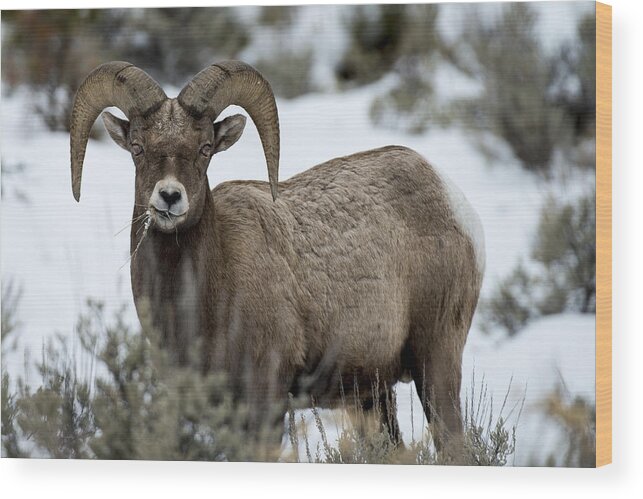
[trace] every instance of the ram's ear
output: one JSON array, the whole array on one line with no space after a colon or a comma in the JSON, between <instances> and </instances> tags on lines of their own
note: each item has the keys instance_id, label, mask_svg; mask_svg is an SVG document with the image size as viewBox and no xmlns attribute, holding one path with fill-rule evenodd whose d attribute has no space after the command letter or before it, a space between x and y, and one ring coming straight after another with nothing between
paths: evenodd
<instances>
[{"instance_id":1,"label":"ram's ear","mask_svg":"<svg viewBox=\"0 0 643 499\"><path fill-rule=\"evenodd\" d=\"M107 111L106 111L101 114L104 125L110 136L114 141L117 144L125 150L129 151L128 141L129 127L130 125L128 121L119 118Z\"/></svg>"},{"instance_id":2,"label":"ram's ear","mask_svg":"<svg viewBox=\"0 0 643 499\"><path fill-rule=\"evenodd\" d=\"M244 129L246 122L246 117L240 114L236 114L228 117L221 121L213 124L214 128L214 135L213 154L226 150L238 141Z\"/></svg>"}]
</instances>

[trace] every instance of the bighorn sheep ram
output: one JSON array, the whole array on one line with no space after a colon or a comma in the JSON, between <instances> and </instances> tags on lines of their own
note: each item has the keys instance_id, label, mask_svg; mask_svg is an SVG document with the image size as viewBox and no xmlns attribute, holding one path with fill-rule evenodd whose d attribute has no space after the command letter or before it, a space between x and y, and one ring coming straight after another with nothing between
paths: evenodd
<instances>
[{"instance_id":1,"label":"bighorn sheep ram","mask_svg":"<svg viewBox=\"0 0 643 499\"><path fill-rule=\"evenodd\" d=\"M142 70L126 62L110 62L96 68L78 88L71 119L71 170L74 199L79 200L83 162L91 126L105 107L120 107L129 122L104 111L103 121L113 141L131 153L135 167L135 200L131 233L131 281L138 314L147 302L153 321L177 363L186 362L189 346L200 341L204 369L228 372L235 393L252 405L256 420L248 431L266 422L269 404L280 403L285 410L289 392L311 395L320 406L336 404L345 385L346 393L359 392L364 408L372 408L375 402L393 440L401 440L395 412L393 385L400 380L414 381L428 420L442 423L446 435L462 438L463 427L459 403L462 352L478 299L484 268L484 249L480 222L468 202L417 153L405 147L389 146L332 159L278 184L280 141L277 107L269 84L253 67L238 61L225 61L205 68L183 88L177 98L168 98L159 85ZM243 107L257 126L267 163L269 181L227 181L211 190L206 173L213 155L230 147L239 139L246 121L240 114L215 122L220 113L231 104ZM450 441L434 434L438 445Z\"/></svg>"}]
</instances>

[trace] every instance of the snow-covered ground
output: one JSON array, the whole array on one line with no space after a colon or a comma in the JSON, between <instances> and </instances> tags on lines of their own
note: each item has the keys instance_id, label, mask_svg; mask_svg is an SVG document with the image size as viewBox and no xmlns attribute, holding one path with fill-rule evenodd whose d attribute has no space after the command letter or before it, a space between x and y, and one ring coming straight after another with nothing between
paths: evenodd
<instances>
[{"instance_id":1,"label":"snow-covered ground","mask_svg":"<svg viewBox=\"0 0 643 499\"><path fill-rule=\"evenodd\" d=\"M129 155L106 138L90 141L85 161L81 203L75 203L71 191L68 134L47 132L30 109L29 95L20 90L2 97L2 166L7 172L22 163L25 173L2 175L1 258L3 283L11 280L23 290L17 312L20 323L20 350L3 357L3 367L16 376L24 373L24 348L37 357L44 339L56 333L70 335L88 297L103 301L110 312L126 306L127 320L136 325L129 278L129 230L118 232L129 224L134 198L134 169ZM542 205L552 191L561 197L577 196L593 179L569 175L566 182L546 183L524 172L507 150L492 166L472 144L463 130L432 128L422 135L411 135L372 127L367 115L371 100L391 83L386 78L379 83L348 92L311 94L291 101L279 101L282 144L280 179L285 179L329 158L388 144L402 144L417 150L460 187L480 216L485 230L487 263L482 295L487 296L520 259L527 259ZM514 339L501 341L483 334L476 317L465 349L462 398L470 394L475 371L476 394L483 379L498 408L511 384L507 407L525 403L517 431L516 465L542 462L551 452L561 454L561 433L536 407L562 381L570 393L594 401L594 348L595 316L566 314L535 321ZM232 149L216 156L209 170L210 185L233 179L267 179L258 133L249 125L241 139ZM406 441L410 441L412 427L416 439L423 422L420 404L409 383L397 386L400 425ZM436 86L444 98L452 97L454 92L470 92L472 86L453 71L439 71ZM551 31L556 31L556 16L550 16ZM237 113L240 109L229 108L225 114ZM169 96L178 93L167 88Z\"/></svg>"}]
</instances>

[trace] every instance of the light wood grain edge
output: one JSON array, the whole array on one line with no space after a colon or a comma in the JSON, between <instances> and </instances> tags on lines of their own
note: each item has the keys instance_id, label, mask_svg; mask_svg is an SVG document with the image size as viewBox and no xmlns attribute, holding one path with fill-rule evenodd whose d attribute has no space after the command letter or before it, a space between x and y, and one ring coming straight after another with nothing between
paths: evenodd
<instances>
[{"instance_id":1,"label":"light wood grain edge","mask_svg":"<svg viewBox=\"0 0 643 499\"><path fill-rule=\"evenodd\" d=\"M597 294L596 299L596 465L601 466L612 462L612 457L612 220L612 6L596 2L596 185L596 242L597 246L596 261Z\"/></svg>"}]
</instances>

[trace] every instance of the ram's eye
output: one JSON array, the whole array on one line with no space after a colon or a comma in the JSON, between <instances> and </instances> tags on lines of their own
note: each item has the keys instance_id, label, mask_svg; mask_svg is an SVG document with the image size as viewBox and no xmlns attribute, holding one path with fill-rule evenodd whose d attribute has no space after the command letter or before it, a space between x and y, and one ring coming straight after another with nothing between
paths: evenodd
<instances>
[{"instance_id":1,"label":"ram's eye","mask_svg":"<svg viewBox=\"0 0 643 499\"><path fill-rule=\"evenodd\" d=\"M131 147L131 151L134 156L138 156L142 154L143 153L143 149L141 145L134 143Z\"/></svg>"},{"instance_id":2,"label":"ram's eye","mask_svg":"<svg viewBox=\"0 0 643 499\"><path fill-rule=\"evenodd\" d=\"M211 144L206 144L202 146L200 150L200 154L206 157L210 157L212 148Z\"/></svg>"}]
</instances>

